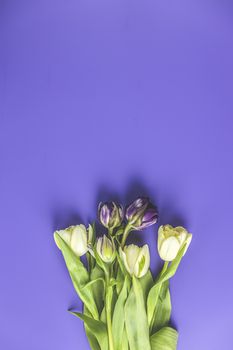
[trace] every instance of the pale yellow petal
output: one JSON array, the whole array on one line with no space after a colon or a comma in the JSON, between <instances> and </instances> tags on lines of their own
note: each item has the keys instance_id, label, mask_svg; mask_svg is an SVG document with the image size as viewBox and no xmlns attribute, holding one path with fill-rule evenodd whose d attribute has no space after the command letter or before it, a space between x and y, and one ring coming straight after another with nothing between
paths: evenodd
<instances>
[{"instance_id":1,"label":"pale yellow petal","mask_svg":"<svg viewBox=\"0 0 233 350\"><path fill-rule=\"evenodd\" d=\"M173 237L169 237L162 242L159 252L161 258L166 261L171 261L175 259L180 248L180 246L179 242L176 238L172 236Z\"/></svg>"},{"instance_id":2,"label":"pale yellow petal","mask_svg":"<svg viewBox=\"0 0 233 350\"><path fill-rule=\"evenodd\" d=\"M140 252L138 256L137 262L135 265L134 273L136 277L140 278L144 276L147 272L149 268L150 264L150 254L148 245L144 245L141 249L140 247ZM142 259L144 263L144 264L142 268L140 270Z\"/></svg>"},{"instance_id":3,"label":"pale yellow petal","mask_svg":"<svg viewBox=\"0 0 233 350\"><path fill-rule=\"evenodd\" d=\"M74 227L71 238L71 249L79 256L80 256L84 255L87 251L88 250L87 243L87 234L86 229L84 225L80 225Z\"/></svg>"}]
</instances>

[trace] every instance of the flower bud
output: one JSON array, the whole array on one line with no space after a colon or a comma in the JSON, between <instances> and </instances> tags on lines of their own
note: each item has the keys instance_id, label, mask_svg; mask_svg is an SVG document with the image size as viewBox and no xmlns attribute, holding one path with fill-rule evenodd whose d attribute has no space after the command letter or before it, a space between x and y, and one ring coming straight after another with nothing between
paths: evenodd
<instances>
[{"instance_id":1,"label":"flower bud","mask_svg":"<svg viewBox=\"0 0 233 350\"><path fill-rule=\"evenodd\" d=\"M126 217L128 221L128 224L133 228L137 230L140 230L152 225L157 222L158 217L158 213L156 207L155 207L150 203L148 198L143 197L139 197L132 203L126 208Z\"/></svg>"},{"instance_id":2,"label":"flower bud","mask_svg":"<svg viewBox=\"0 0 233 350\"><path fill-rule=\"evenodd\" d=\"M59 234L62 239L69 245L72 250L77 256L81 256L85 254L87 252L88 248L88 244L92 238L93 232L91 225L89 225L88 232L87 231L85 226L81 224L82 225L71 226L64 230L60 230L55 232L54 238L57 245L60 250L61 248L59 245L59 243L56 238L56 234Z\"/></svg>"},{"instance_id":3,"label":"flower bud","mask_svg":"<svg viewBox=\"0 0 233 350\"><path fill-rule=\"evenodd\" d=\"M87 230L87 243L88 245L92 245L94 240L94 230L92 225L90 224L89 223Z\"/></svg>"},{"instance_id":4,"label":"flower bud","mask_svg":"<svg viewBox=\"0 0 233 350\"><path fill-rule=\"evenodd\" d=\"M114 260L116 256L116 250L114 245L112 241L105 235L104 236L97 239L97 241L96 248L97 252L103 261L107 263L112 263Z\"/></svg>"},{"instance_id":5,"label":"flower bud","mask_svg":"<svg viewBox=\"0 0 233 350\"><path fill-rule=\"evenodd\" d=\"M109 229L112 229L121 225L123 218L123 210L121 206L113 202L107 202L103 203L100 203L98 208L98 212L99 220L103 226L104 226Z\"/></svg>"},{"instance_id":6,"label":"flower bud","mask_svg":"<svg viewBox=\"0 0 233 350\"><path fill-rule=\"evenodd\" d=\"M180 226L176 227L172 227L171 225L163 225L165 226L160 226L158 232L158 251L161 258L165 261L171 261L175 259L178 253L185 243L186 247L184 253L185 254L187 250L192 238L192 234L188 233L188 231L184 228Z\"/></svg>"},{"instance_id":7,"label":"flower bud","mask_svg":"<svg viewBox=\"0 0 233 350\"><path fill-rule=\"evenodd\" d=\"M135 277L140 278L144 276L147 272L149 268L150 264L150 256L149 249L148 245L144 245L143 247L139 247L136 245L133 244L126 246L122 250L120 247L120 255L126 269L132 277L134 275Z\"/></svg>"}]
</instances>

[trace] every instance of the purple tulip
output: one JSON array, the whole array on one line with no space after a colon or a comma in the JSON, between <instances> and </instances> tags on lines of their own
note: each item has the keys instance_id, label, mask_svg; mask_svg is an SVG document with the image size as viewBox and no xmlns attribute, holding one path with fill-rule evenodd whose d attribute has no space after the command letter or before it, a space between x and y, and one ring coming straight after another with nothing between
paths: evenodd
<instances>
[{"instance_id":1,"label":"purple tulip","mask_svg":"<svg viewBox=\"0 0 233 350\"><path fill-rule=\"evenodd\" d=\"M148 198L143 197L139 197L132 203L126 208L126 217L130 226L135 229L140 230L156 223L158 219L158 212L155 206L153 206L150 202Z\"/></svg>"},{"instance_id":2,"label":"purple tulip","mask_svg":"<svg viewBox=\"0 0 233 350\"><path fill-rule=\"evenodd\" d=\"M123 211L122 206L119 205L114 202L108 202L102 203L102 201L99 205L98 210L98 214L99 220L103 226L104 226L109 229L112 229L121 225L123 218Z\"/></svg>"},{"instance_id":3,"label":"purple tulip","mask_svg":"<svg viewBox=\"0 0 233 350\"><path fill-rule=\"evenodd\" d=\"M141 224L139 229L143 229L143 228L147 227L156 223L158 219L158 212L156 208L152 206L147 208L141 220Z\"/></svg>"}]
</instances>

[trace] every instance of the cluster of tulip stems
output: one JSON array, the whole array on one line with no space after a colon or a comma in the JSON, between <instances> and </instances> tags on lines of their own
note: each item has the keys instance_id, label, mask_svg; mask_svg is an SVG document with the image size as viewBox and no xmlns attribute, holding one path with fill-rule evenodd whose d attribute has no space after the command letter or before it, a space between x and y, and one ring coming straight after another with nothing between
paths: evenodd
<instances>
[{"instance_id":1,"label":"cluster of tulip stems","mask_svg":"<svg viewBox=\"0 0 233 350\"><path fill-rule=\"evenodd\" d=\"M96 350L173 350L177 349L178 332L170 326L171 306L169 287L169 280L175 273L182 258L191 242L192 236L186 229L180 226L176 227L169 225L160 226L158 230L157 248L160 257L164 262L161 272L154 278L150 270L150 252L147 243L141 247L134 244L126 245L127 238L132 231L144 229L156 223L158 219L157 207L153 206L148 198L140 197L125 208L114 202L99 203L98 217L101 224L105 227L106 235L96 238L95 224L70 226L66 229L54 232L55 243L62 252L75 289L84 305L83 312L69 311L83 321L91 349ZM80 258L85 255L87 259L83 261Z\"/></svg>"}]
</instances>

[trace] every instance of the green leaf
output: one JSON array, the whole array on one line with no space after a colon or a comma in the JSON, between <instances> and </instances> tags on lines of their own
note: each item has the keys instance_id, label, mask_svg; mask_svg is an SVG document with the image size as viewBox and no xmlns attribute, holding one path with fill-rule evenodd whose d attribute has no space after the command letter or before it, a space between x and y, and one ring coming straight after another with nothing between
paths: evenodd
<instances>
[{"instance_id":1,"label":"green leaf","mask_svg":"<svg viewBox=\"0 0 233 350\"><path fill-rule=\"evenodd\" d=\"M105 291L105 283L104 274L101 268L97 265L96 265L91 272L90 277L92 284L93 283L92 287L92 291L94 299L98 309L99 314L100 314L103 308Z\"/></svg>"},{"instance_id":2,"label":"green leaf","mask_svg":"<svg viewBox=\"0 0 233 350\"><path fill-rule=\"evenodd\" d=\"M117 270L117 274L116 278L117 282L116 289L117 294L119 295L123 287L126 276L123 273L119 267Z\"/></svg>"},{"instance_id":3,"label":"green leaf","mask_svg":"<svg viewBox=\"0 0 233 350\"><path fill-rule=\"evenodd\" d=\"M121 350L129 350L129 347L127 335L125 327L124 326L123 339Z\"/></svg>"},{"instance_id":4,"label":"green leaf","mask_svg":"<svg viewBox=\"0 0 233 350\"><path fill-rule=\"evenodd\" d=\"M106 324L107 320L106 322L106 311L105 306L104 306L101 313L100 320L104 323Z\"/></svg>"},{"instance_id":5,"label":"green leaf","mask_svg":"<svg viewBox=\"0 0 233 350\"><path fill-rule=\"evenodd\" d=\"M170 320L171 312L171 303L169 287L169 281L167 281L162 284L162 286L160 290L159 296L155 309L155 314L154 321L152 325L152 332L154 332L168 325Z\"/></svg>"},{"instance_id":6,"label":"green leaf","mask_svg":"<svg viewBox=\"0 0 233 350\"><path fill-rule=\"evenodd\" d=\"M91 281L86 284L82 289L82 293L90 291L91 292L93 296L93 300L95 303L98 309L98 314L99 316L103 307L103 302L105 287L105 282L103 278L98 278L96 279ZM99 320L99 317L98 318Z\"/></svg>"},{"instance_id":7,"label":"green leaf","mask_svg":"<svg viewBox=\"0 0 233 350\"><path fill-rule=\"evenodd\" d=\"M116 255L119 266L123 275L128 275L128 272L127 272L120 256L118 252L116 252Z\"/></svg>"},{"instance_id":8,"label":"green leaf","mask_svg":"<svg viewBox=\"0 0 233 350\"><path fill-rule=\"evenodd\" d=\"M143 277L139 279L139 281L141 285L144 297L145 302L146 302L148 295L148 294L150 290L153 285L153 278L150 270L148 270L148 272Z\"/></svg>"},{"instance_id":9,"label":"green leaf","mask_svg":"<svg viewBox=\"0 0 233 350\"><path fill-rule=\"evenodd\" d=\"M176 257L171 263L169 267L167 269L159 278L156 282L156 284L162 283L174 276L181 261L183 257L184 252L187 244L183 244L185 245L180 250Z\"/></svg>"},{"instance_id":10,"label":"green leaf","mask_svg":"<svg viewBox=\"0 0 233 350\"><path fill-rule=\"evenodd\" d=\"M101 349L102 350L108 350L108 338L106 326L103 322L96 320L84 314L76 312L71 312L70 310L70 313L84 321L85 324L88 328L95 336L98 342Z\"/></svg>"},{"instance_id":11,"label":"green leaf","mask_svg":"<svg viewBox=\"0 0 233 350\"><path fill-rule=\"evenodd\" d=\"M165 327L163 328L151 336L150 340L151 342L151 349L154 350L176 350L177 346L178 336L178 332L174 329L170 327Z\"/></svg>"},{"instance_id":12,"label":"green leaf","mask_svg":"<svg viewBox=\"0 0 233 350\"><path fill-rule=\"evenodd\" d=\"M184 251L186 247L186 243L179 252L177 256L172 262L168 268L164 272L160 274L154 285L151 289L148 295L147 302L147 308L148 322L150 326L150 329L152 329L153 325L154 316L155 310L158 300L162 283L163 283L169 279L175 274L183 256Z\"/></svg>"},{"instance_id":13,"label":"green leaf","mask_svg":"<svg viewBox=\"0 0 233 350\"><path fill-rule=\"evenodd\" d=\"M89 276L88 272L81 261L61 237L57 232L56 234L56 238L62 251L66 264L68 270L73 283L74 287L80 298L88 309L93 317L97 320L99 317L98 311L93 295L92 286L86 286L89 281Z\"/></svg>"},{"instance_id":14,"label":"green leaf","mask_svg":"<svg viewBox=\"0 0 233 350\"><path fill-rule=\"evenodd\" d=\"M137 350L151 350L150 342L149 337L149 328L146 313L145 303L144 301L143 292L139 280L133 277L133 284L128 298L125 305L125 318L126 330L128 338L130 349Z\"/></svg>"},{"instance_id":15,"label":"green leaf","mask_svg":"<svg viewBox=\"0 0 233 350\"><path fill-rule=\"evenodd\" d=\"M128 288L129 282L127 278L126 278L122 289L116 302L113 314L112 325L112 329L115 347L114 350L122 350L124 337L123 338L124 332L124 321L125 323L124 311L125 303L127 298L128 292Z\"/></svg>"},{"instance_id":16,"label":"green leaf","mask_svg":"<svg viewBox=\"0 0 233 350\"><path fill-rule=\"evenodd\" d=\"M98 342L96 337L94 333L88 328L87 324L84 323L84 325L86 333L89 343L90 346L92 350L101 350L101 349ZM88 309L84 306L84 314L88 316L92 316L91 315Z\"/></svg>"}]
</instances>

